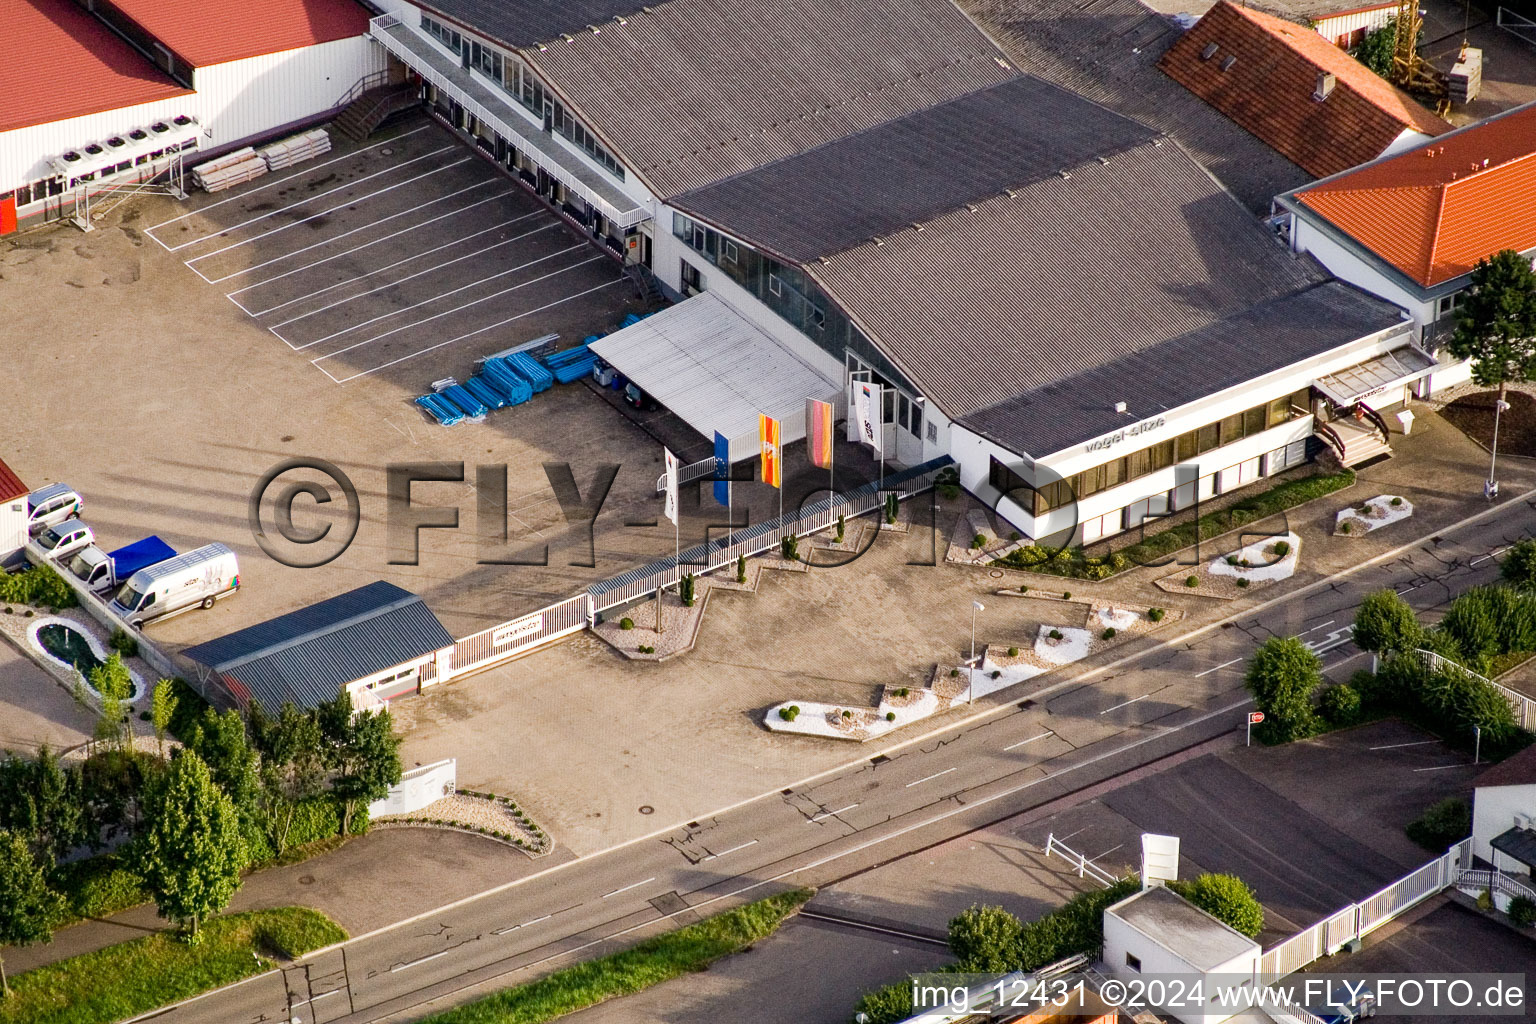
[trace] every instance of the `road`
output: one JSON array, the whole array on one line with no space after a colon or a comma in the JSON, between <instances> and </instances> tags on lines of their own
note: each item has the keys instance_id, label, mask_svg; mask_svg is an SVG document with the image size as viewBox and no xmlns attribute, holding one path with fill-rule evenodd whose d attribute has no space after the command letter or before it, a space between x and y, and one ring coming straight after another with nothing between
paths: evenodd
<instances>
[{"instance_id":1,"label":"road","mask_svg":"<svg viewBox=\"0 0 1536 1024\"><path fill-rule=\"evenodd\" d=\"M1249 700L1241 684L1244 661L1269 636L1298 635L1322 657L1329 677L1341 681L1367 663L1348 636L1354 611L1364 593L1389 586L1431 617L1458 592L1497 577L1499 551L1536 528L1536 503L1526 498L1387 558L1098 667L1082 666L1069 679L1052 676L1025 698L874 758L758 798L674 831L565 863L416 919L360 937L298 963L151 1016L164 1024L292 1021L303 1024L409 1021L463 998L526 979L561 962L593 956L645 935L790 886L821 885L1066 795L1241 727ZM409 885L412 872L432 865L389 865L392 884Z\"/></svg>"}]
</instances>

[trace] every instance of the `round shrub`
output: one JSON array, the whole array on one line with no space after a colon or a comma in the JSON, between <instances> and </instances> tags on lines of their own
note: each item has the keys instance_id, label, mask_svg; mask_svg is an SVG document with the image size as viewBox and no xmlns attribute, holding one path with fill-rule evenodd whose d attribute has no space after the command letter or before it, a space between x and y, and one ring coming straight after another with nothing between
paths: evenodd
<instances>
[{"instance_id":1,"label":"round shrub","mask_svg":"<svg viewBox=\"0 0 1536 1024\"><path fill-rule=\"evenodd\" d=\"M995 680L1001 677L1001 670L993 670L990 674L990 678Z\"/></svg>"},{"instance_id":2,"label":"round shrub","mask_svg":"<svg viewBox=\"0 0 1536 1024\"><path fill-rule=\"evenodd\" d=\"M1062 597L1063 600L1071 600L1072 596L1072 592L1063 592Z\"/></svg>"},{"instance_id":3,"label":"round shrub","mask_svg":"<svg viewBox=\"0 0 1536 1024\"><path fill-rule=\"evenodd\" d=\"M1278 541L1273 547L1274 553L1278 558L1283 558L1289 554L1291 547L1288 541Z\"/></svg>"},{"instance_id":4,"label":"round shrub","mask_svg":"<svg viewBox=\"0 0 1536 1024\"><path fill-rule=\"evenodd\" d=\"M849 710L843 710L841 714L843 718L848 719L852 718L852 712Z\"/></svg>"},{"instance_id":5,"label":"round shrub","mask_svg":"<svg viewBox=\"0 0 1536 1024\"><path fill-rule=\"evenodd\" d=\"M1101 638L1105 640L1109 640L1114 638L1117 632L1116 627L1106 627L1101 634Z\"/></svg>"},{"instance_id":6,"label":"round shrub","mask_svg":"<svg viewBox=\"0 0 1536 1024\"><path fill-rule=\"evenodd\" d=\"M1512 923L1521 928L1528 928L1536 923L1536 903L1524 895L1514 897L1510 902L1508 909L1508 915Z\"/></svg>"},{"instance_id":7,"label":"round shrub","mask_svg":"<svg viewBox=\"0 0 1536 1024\"><path fill-rule=\"evenodd\" d=\"M1199 577L1196 575L1189 575L1185 581L1185 586L1193 588L1199 586Z\"/></svg>"},{"instance_id":8,"label":"round shrub","mask_svg":"<svg viewBox=\"0 0 1536 1024\"><path fill-rule=\"evenodd\" d=\"M952 678L957 677L959 673L957 668L952 668L949 672L949 676Z\"/></svg>"},{"instance_id":9,"label":"round shrub","mask_svg":"<svg viewBox=\"0 0 1536 1024\"><path fill-rule=\"evenodd\" d=\"M1346 520L1339 525L1339 533L1349 535L1352 531L1352 521Z\"/></svg>"},{"instance_id":10,"label":"round shrub","mask_svg":"<svg viewBox=\"0 0 1536 1024\"><path fill-rule=\"evenodd\" d=\"M887 712L885 717L888 722L892 722L895 720L896 716L894 712Z\"/></svg>"},{"instance_id":11,"label":"round shrub","mask_svg":"<svg viewBox=\"0 0 1536 1024\"><path fill-rule=\"evenodd\" d=\"M1169 887L1198 907L1250 938L1258 936L1263 931L1264 917L1263 907L1251 889L1236 875L1207 873L1187 882L1172 882Z\"/></svg>"},{"instance_id":12,"label":"round shrub","mask_svg":"<svg viewBox=\"0 0 1536 1024\"><path fill-rule=\"evenodd\" d=\"M792 719L788 708L780 708L777 713L781 719L787 721Z\"/></svg>"},{"instance_id":13,"label":"round shrub","mask_svg":"<svg viewBox=\"0 0 1536 1024\"><path fill-rule=\"evenodd\" d=\"M1530 587L1536 584L1536 539L1526 538L1517 542L1508 550L1501 564L1501 576L1508 582L1518 587Z\"/></svg>"},{"instance_id":14,"label":"round shrub","mask_svg":"<svg viewBox=\"0 0 1536 1024\"><path fill-rule=\"evenodd\" d=\"M1150 608L1147 613L1148 619L1153 622L1159 622L1165 617L1166 613L1165 609L1159 608Z\"/></svg>"},{"instance_id":15,"label":"round shrub","mask_svg":"<svg viewBox=\"0 0 1536 1024\"><path fill-rule=\"evenodd\" d=\"M1027 593L1029 589L1028 584L1020 584L1018 589L1020 593ZM8 614L11 610L7 607L6 611Z\"/></svg>"},{"instance_id":16,"label":"round shrub","mask_svg":"<svg viewBox=\"0 0 1536 1024\"><path fill-rule=\"evenodd\" d=\"M1391 505L1395 507L1400 507L1403 503L1403 499L1400 497L1393 497L1390 502Z\"/></svg>"},{"instance_id":17,"label":"round shrub","mask_svg":"<svg viewBox=\"0 0 1536 1024\"><path fill-rule=\"evenodd\" d=\"M1237 587L1241 589L1245 589L1250 585L1250 580L1246 578L1238 578L1235 582Z\"/></svg>"},{"instance_id":18,"label":"round shrub","mask_svg":"<svg viewBox=\"0 0 1536 1024\"><path fill-rule=\"evenodd\" d=\"M1226 559L1227 564L1231 566L1236 566L1238 563L1238 556L1234 555L1228 555Z\"/></svg>"},{"instance_id":19,"label":"round shrub","mask_svg":"<svg viewBox=\"0 0 1536 1024\"><path fill-rule=\"evenodd\" d=\"M628 617L623 617L620 621L619 625L620 629L626 631L634 629L634 623L632 619Z\"/></svg>"},{"instance_id":20,"label":"round shrub","mask_svg":"<svg viewBox=\"0 0 1536 1024\"><path fill-rule=\"evenodd\" d=\"M1347 726L1358 720L1361 712L1361 697L1358 691L1347 684L1340 684L1328 688L1323 693L1320 701L1322 713L1329 722L1337 726Z\"/></svg>"},{"instance_id":21,"label":"round shrub","mask_svg":"<svg viewBox=\"0 0 1536 1024\"><path fill-rule=\"evenodd\" d=\"M1064 635L1060 630L1052 628L1048 633L1049 639L1057 641L1064 639Z\"/></svg>"},{"instance_id":22,"label":"round shrub","mask_svg":"<svg viewBox=\"0 0 1536 1024\"><path fill-rule=\"evenodd\" d=\"M978 533L973 538L970 545L973 550L979 550L985 547L987 543L987 538L985 534Z\"/></svg>"},{"instance_id":23,"label":"round shrub","mask_svg":"<svg viewBox=\"0 0 1536 1024\"><path fill-rule=\"evenodd\" d=\"M1009 657L1017 657L1019 654L1019 648L1016 646L1010 646L1007 651Z\"/></svg>"}]
</instances>

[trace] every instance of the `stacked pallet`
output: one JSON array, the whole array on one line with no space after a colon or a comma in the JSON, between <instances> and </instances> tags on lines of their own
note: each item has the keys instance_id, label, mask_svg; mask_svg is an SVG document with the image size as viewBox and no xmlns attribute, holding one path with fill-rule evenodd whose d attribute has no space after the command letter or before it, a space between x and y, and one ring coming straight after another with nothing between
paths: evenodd
<instances>
[{"instance_id":1,"label":"stacked pallet","mask_svg":"<svg viewBox=\"0 0 1536 1024\"><path fill-rule=\"evenodd\" d=\"M216 192L264 175L268 169L264 160L250 147L245 147L217 159L200 164L192 169L193 181L207 192Z\"/></svg>"},{"instance_id":2,"label":"stacked pallet","mask_svg":"<svg viewBox=\"0 0 1536 1024\"><path fill-rule=\"evenodd\" d=\"M1464 105L1477 99L1480 92L1482 76L1482 50L1477 48L1464 47L1447 80L1449 98L1455 103Z\"/></svg>"},{"instance_id":3,"label":"stacked pallet","mask_svg":"<svg viewBox=\"0 0 1536 1024\"><path fill-rule=\"evenodd\" d=\"M323 129L318 128L287 138L261 149L259 153L270 171L285 168L330 151L331 145L328 133Z\"/></svg>"}]
</instances>

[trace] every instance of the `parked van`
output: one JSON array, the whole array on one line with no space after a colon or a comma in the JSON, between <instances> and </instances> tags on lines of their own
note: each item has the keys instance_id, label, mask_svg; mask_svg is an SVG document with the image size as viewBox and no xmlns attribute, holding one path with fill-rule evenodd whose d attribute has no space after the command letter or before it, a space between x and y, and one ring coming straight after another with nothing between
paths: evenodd
<instances>
[{"instance_id":1,"label":"parked van","mask_svg":"<svg viewBox=\"0 0 1536 1024\"><path fill-rule=\"evenodd\" d=\"M151 620L198 605L206 609L211 608L216 600L235 592L240 584L235 554L222 543L213 543L134 573L120 588L110 604L110 610L136 628Z\"/></svg>"},{"instance_id":2,"label":"parked van","mask_svg":"<svg viewBox=\"0 0 1536 1024\"><path fill-rule=\"evenodd\" d=\"M32 535L36 535L48 527L80 515L83 508L83 500L68 484L56 483L38 489L27 496L28 531Z\"/></svg>"}]
</instances>

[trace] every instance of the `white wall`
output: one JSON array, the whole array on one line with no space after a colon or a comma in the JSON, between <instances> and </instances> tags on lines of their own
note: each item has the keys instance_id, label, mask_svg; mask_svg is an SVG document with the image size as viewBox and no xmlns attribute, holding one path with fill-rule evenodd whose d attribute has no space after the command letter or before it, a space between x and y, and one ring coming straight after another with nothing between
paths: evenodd
<instances>
[{"instance_id":1,"label":"white wall","mask_svg":"<svg viewBox=\"0 0 1536 1024\"><path fill-rule=\"evenodd\" d=\"M1494 863L1495 852L1490 845L1491 839L1515 825L1515 814L1524 814L1536 820L1536 783L1525 785L1478 787L1474 793L1473 820L1473 854L1482 860ZM1499 868L1513 872L1528 873L1531 869L1499 854Z\"/></svg>"},{"instance_id":2,"label":"white wall","mask_svg":"<svg viewBox=\"0 0 1536 1024\"><path fill-rule=\"evenodd\" d=\"M1357 255L1313 225L1307 219L1293 215L1289 218L1292 250L1310 253L1335 276L1387 301L1392 302L1408 312L1420 331L1435 318L1434 302L1425 302L1410 294L1380 271L1368 265Z\"/></svg>"},{"instance_id":3,"label":"white wall","mask_svg":"<svg viewBox=\"0 0 1536 1024\"><path fill-rule=\"evenodd\" d=\"M28 539L27 516L27 499L24 495L10 501L0 504L0 561L4 561L25 547Z\"/></svg>"},{"instance_id":4,"label":"white wall","mask_svg":"<svg viewBox=\"0 0 1536 1024\"><path fill-rule=\"evenodd\" d=\"M1315 29L1327 39L1338 44L1341 37L1349 36L1358 29L1364 29L1367 33L1384 27L1396 13L1397 9L1395 5L1386 5L1378 8L1346 13L1336 16L1323 18L1315 22Z\"/></svg>"},{"instance_id":5,"label":"white wall","mask_svg":"<svg viewBox=\"0 0 1536 1024\"><path fill-rule=\"evenodd\" d=\"M197 116L196 95L184 95L163 100L17 129L0 134L0 192L9 191L25 184L53 176L49 161L72 149L160 121L183 115Z\"/></svg>"},{"instance_id":6,"label":"white wall","mask_svg":"<svg viewBox=\"0 0 1536 1024\"><path fill-rule=\"evenodd\" d=\"M1179 975L1192 987L1197 976L1226 976L1223 980L1229 984L1233 975L1252 976L1261 955L1259 944L1250 941L1251 949L1208 971L1199 970L1157 937L1147 935L1114 913L1110 909L1103 914L1104 943L1103 960L1113 977L1130 979L1153 975ZM1165 1011L1179 1020L1199 1024L1218 1024L1236 1015L1237 1009L1214 1009L1208 1014L1185 1008ZM1140 960L1140 972L1127 967L1127 953ZM1211 918L1211 928L1226 929L1225 925Z\"/></svg>"},{"instance_id":7,"label":"white wall","mask_svg":"<svg viewBox=\"0 0 1536 1024\"><path fill-rule=\"evenodd\" d=\"M418 810L456 791L456 760L451 758L404 772L400 783L390 788L387 797L369 804L369 817L374 818L388 814L403 814Z\"/></svg>"}]
</instances>

